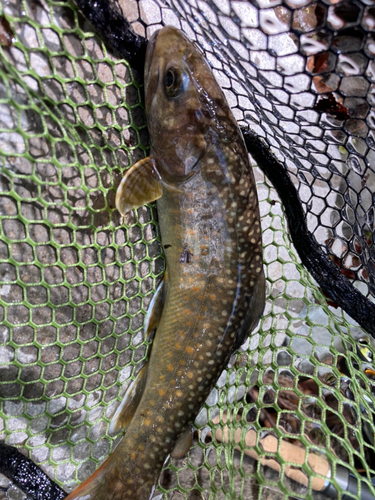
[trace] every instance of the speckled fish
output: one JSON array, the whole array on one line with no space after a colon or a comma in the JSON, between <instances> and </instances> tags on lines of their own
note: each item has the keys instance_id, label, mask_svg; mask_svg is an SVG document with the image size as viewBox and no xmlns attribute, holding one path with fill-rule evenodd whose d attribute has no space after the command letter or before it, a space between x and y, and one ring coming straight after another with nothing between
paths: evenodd
<instances>
[{"instance_id":1,"label":"speckled fish","mask_svg":"<svg viewBox=\"0 0 375 500\"><path fill-rule=\"evenodd\" d=\"M151 141L151 155L128 170L117 191L116 204L121 214L157 199L160 228L166 259L166 277L154 296L145 323L145 335L156 329L149 360L130 387L115 417L112 429L126 428L125 435L115 450L94 475L69 495L68 500L78 499L145 500L152 495L164 462L172 452L180 456L187 452L191 443L191 427L201 407L232 354L243 342L256 325L264 307L265 287L262 259L260 218L255 183L242 136L225 98L201 52L178 29L166 27L152 35L148 45L145 67L145 93L147 118Z\"/></svg>"}]
</instances>

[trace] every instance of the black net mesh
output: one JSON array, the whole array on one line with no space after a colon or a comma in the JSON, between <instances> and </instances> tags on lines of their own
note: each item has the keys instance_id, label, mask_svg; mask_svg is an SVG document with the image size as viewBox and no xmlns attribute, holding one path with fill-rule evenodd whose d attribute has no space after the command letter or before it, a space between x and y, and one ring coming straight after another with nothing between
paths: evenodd
<instances>
[{"instance_id":1,"label":"black net mesh","mask_svg":"<svg viewBox=\"0 0 375 500\"><path fill-rule=\"evenodd\" d=\"M0 337L0 436L8 444L19 448L68 492L93 473L117 442L108 432L109 422L144 358L147 349L142 330L144 317L163 270L155 207L136 209L123 222L114 206L115 191L126 168L147 154L148 139L142 102L142 72L109 50L70 1L2 1L0 64ZM374 259L375 121L374 99L375 65L375 11L371 0L344 2L203 0L199 1L122 0L110 6L127 19L137 34L147 37L163 25L173 25L183 30L204 52L239 124L264 138L277 158L285 165L297 189L309 229L325 252L368 301L375 301ZM327 300L301 264L289 239L281 205L275 191L260 171L255 168L261 212L268 299L260 325L223 373L196 420L197 436L187 457L167 464L154 498L305 498L310 498L325 486L328 475L341 496L336 470L343 465L370 487L375 472L373 370L373 339L333 302ZM25 498L4 476L0 476L0 493L11 499Z\"/></svg>"}]
</instances>

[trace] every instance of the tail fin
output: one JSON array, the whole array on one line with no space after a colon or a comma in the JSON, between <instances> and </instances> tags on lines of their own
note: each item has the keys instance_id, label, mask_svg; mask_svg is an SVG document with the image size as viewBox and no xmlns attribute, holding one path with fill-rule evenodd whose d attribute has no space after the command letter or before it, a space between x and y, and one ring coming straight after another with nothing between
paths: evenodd
<instances>
[{"instance_id":1,"label":"tail fin","mask_svg":"<svg viewBox=\"0 0 375 500\"><path fill-rule=\"evenodd\" d=\"M111 492L109 488L108 475L108 463L109 459L107 459L95 472L94 474L89 477L89 478L76 488L73 492L68 495L65 500L106 500L110 498L114 500L117 497L112 496Z\"/></svg>"},{"instance_id":2,"label":"tail fin","mask_svg":"<svg viewBox=\"0 0 375 500\"><path fill-rule=\"evenodd\" d=\"M154 471L145 475L133 462L126 464L126 459L123 445L125 437L117 447L109 458L101 465L97 471L71 493L65 500L149 500L155 488L160 471ZM129 469L126 465L130 465Z\"/></svg>"}]
</instances>

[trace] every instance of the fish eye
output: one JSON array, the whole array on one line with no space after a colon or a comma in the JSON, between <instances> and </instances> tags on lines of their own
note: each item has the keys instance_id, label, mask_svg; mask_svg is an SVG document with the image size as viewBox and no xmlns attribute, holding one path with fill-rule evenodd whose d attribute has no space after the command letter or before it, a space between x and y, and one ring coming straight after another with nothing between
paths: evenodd
<instances>
[{"instance_id":1,"label":"fish eye","mask_svg":"<svg viewBox=\"0 0 375 500\"><path fill-rule=\"evenodd\" d=\"M182 92L186 90L186 75L180 68L176 67L169 67L166 72L164 82L166 97L171 98L178 97Z\"/></svg>"}]
</instances>

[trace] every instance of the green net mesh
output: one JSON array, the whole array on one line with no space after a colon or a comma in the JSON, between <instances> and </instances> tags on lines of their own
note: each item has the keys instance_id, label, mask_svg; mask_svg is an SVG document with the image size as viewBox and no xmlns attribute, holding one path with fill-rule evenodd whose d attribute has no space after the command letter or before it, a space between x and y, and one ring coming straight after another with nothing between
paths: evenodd
<instances>
[{"instance_id":1,"label":"green net mesh","mask_svg":"<svg viewBox=\"0 0 375 500\"><path fill-rule=\"evenodd\" d=\"M106 48L70 1L3 1L0 37L0 340L0 438L25 453L68 492L88 477L111 452L119 439L109 435L108 424L147 352L142 327L144 318L164 268L155 207L141 207L122 220L114 205L115 190L126 168L147 155L148 138L141 96L142 76ZM188 456L167 464L153 498L217 499L222 498L315 498L313 478L327 479L310 461L311 455L330 463L334 485L336 464L344 465L370 485L375 471L372 341L344 312L330 305L299 262L288 237L282 207L275 192L260 172L255 168L262 219L265 267L267 279L267 304L259 326L224 371L197 418L195 440ZM260 134L294 136L294 149L300 148L287 105L272 116L263 87L271 86L276 97L283 101L282 89L277 87L277 69L284 75L292 74L289 41L271 42L281 33L273 32L263 59L244 64L239 68L255 78L248 84L264 114L262 125L240 74L229 73L219 58L233 58L222 35L226 33L238 54L257 43L261 49L268 37L254 27L255 6L244 2L199 2L167 4L144 1L121 3L125 15L141 35L149 35L160 23L178 25L201 44L239 120L248 120ZM371 283L362 255L353 243L371 239L373 220L368 216L371 187L361 195L362 232L353 230L359 219L349 215L353 198L360 190L356 179L345 199L347 169L371 183L357 164L350 170L346 159L354 162L363 142L359 123L347 125L348 142L343 147L338 138L328 158L337 171L329 170L319 143L325 123L310 123L306 134L309 154L296 165L289 165L301 199L309 211L308 225L322 245L327 240L334 259L342 261L362 292L371 298ZM292 90L297 83L287 76L283 85L291 93L294 106L303 101L306 122L313 105L307 92ZM291 24L288 8L284 11L264 10L263 22ZM196 25L200 23L214 32L218 49L214 53ZM320 177L304 170L313 155ZM269 59L276 54L284 59L284 70L275 67ZM230 420L228 440L216 434ZM323 199L332 199L330 212L322 210ZM7 498L23 497L10 487ZM326 43L317 36L310 43ZM274 7L274 1L260 7ZM300 450L305 458L296 460ZM361 106L360 101L345 106ZM10 486L3 477L0 484Z\"/></svg>"}]
</instances>

